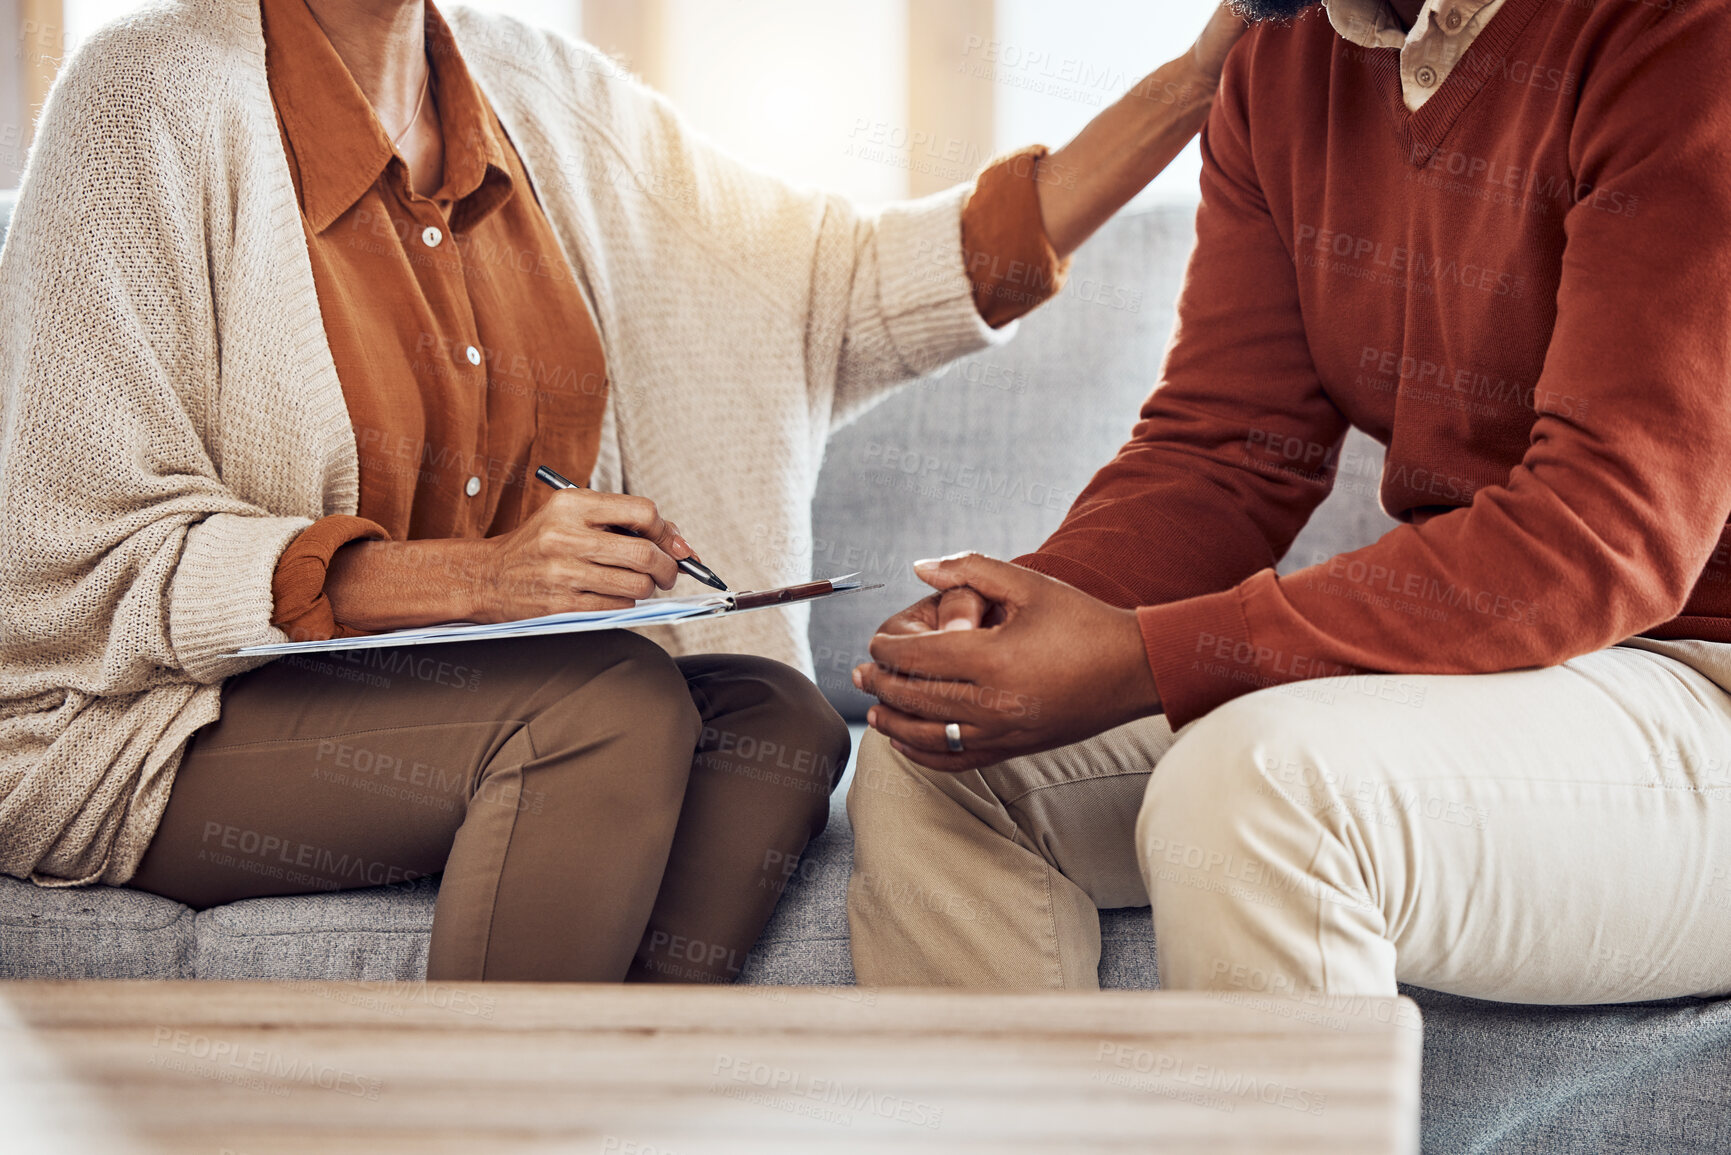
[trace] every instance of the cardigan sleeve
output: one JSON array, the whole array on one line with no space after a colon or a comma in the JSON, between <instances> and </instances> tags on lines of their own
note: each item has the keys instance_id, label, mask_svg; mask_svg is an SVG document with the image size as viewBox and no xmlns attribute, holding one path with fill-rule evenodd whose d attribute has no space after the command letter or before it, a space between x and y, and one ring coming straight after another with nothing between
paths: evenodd
<instances>
[{"instance_id":1,"label":"cardigan sleeve","mask_svg":"<svg viewBox=\"0 0 1731 1155\"><path fill-rule=\"evenodd\" d=\"M843 424L900 384L934 372L958 358L1009 341L1017 330L1013 322L996 329L981 315L967 269L963 241L963 213L973 188L959 186L931 197L892 205L875 214L863 214L840 198L831 198L827 231L851 232L851 259L844 266L833 259L842 249L820 234L816 239L812 337L832 331L825 319L833 317L836 340L828 360L810 361L814 386L832 383L832 423Z\"/></svg>"},{"instance_id":2,"label":"cardigan sleeve","mask_svg":"<svg viewBox=\"0 0 1731 1155\"><path fill-rule=\"evenodd\" d=\"M1037 147L1012 154L988 166L975 182L926 199L890 206L875 218L860 218L855 225L863 242L858 248L843 337L835 370L834 420L842 424L896 385L936 371L953 360L1008 341L1016 333L1016 321L1059 292L1070 265L1053 252L1040 215L1033 164L1046 150Z\"/></svg>"},{"instance_id":3,"label":"cardigan sleeve","mask_svg":"<svg viewBox=\"0 0 1731 1155\"><path fill-rule=\"evenodd\" d=\"M282 640L270 624L272 566L285 545L312 519L272 515L226 485L204 436L218 422L220 367L206 209L211 167L209 140L223 103L205 86L187 84L172 59L129 42L146 34L122 28L97 37L72 59L48 102L0 268L0 665L7 668L7 696L75 692L99 697L122 696L174 682L212 682L258 664L224 657L240 644Z\"/></svg>"},{"instance_id":4,"label":"cardigan sleeve","mask_svg":"<svg viewBox=\"0 0 1731 1155\"><path fill-rule=\"evenodd\" d=\"M1052 538L1019 562L1122 607L1161 605L1223 590L1276 563L1332 488L1334 451L1344 438L1348 423L1325 393L1308 349L1294 268L1252 172L1242 102L1230 70L1205 131L1197 239L1178 306L1177 331L1155 390L1142 409L1131 441L1089 482ZM1313 446L1296 465L1273 447Z\"/></svg>"}]
</instances>

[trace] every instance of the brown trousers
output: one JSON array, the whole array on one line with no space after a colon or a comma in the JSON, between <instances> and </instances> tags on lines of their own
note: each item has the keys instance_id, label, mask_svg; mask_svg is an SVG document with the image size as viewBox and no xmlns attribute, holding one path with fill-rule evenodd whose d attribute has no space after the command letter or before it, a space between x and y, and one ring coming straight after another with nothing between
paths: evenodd
<instances>
[{"instance_id":1,"label":"brown trousers","mask_svg":"<svg viewBox=\"0 0 1731 1155\"><path fill-rule=\"evenodd\" d=\"M847 728L806 678L777 662L733 655L676 659L635 634L613 633L290 657L232 679L224 686L222 718L196 734L179 769L161 825L130 885L201 908L243 899L398 884L441 872L427 977L444 980L728 982L736 978L806 845L826 824L829 796L850 754Z\"/></svg>"}]
</instances>

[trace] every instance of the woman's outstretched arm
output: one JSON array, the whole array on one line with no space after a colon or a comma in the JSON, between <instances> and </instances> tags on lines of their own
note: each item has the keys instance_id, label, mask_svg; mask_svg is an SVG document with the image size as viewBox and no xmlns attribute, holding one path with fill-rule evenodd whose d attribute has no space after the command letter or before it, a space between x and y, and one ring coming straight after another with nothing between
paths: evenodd
<instances>
[{"instance_id":1,"label":"woman's outstretched arm","mask_svg":"<svg viewBox=\"0 0 1731 1155\"><path fill-rule=\"evenodd\" d=\"M1040 160L1037 177L1041 213L1049 241L1060 259L1072 253L1170 164L1202 127L1211 107L1226 56L1245 30L1245 23L1222 3L1191 51L1162 66L1094 119L1070 143Z\"/></svg>"}]
</instances>

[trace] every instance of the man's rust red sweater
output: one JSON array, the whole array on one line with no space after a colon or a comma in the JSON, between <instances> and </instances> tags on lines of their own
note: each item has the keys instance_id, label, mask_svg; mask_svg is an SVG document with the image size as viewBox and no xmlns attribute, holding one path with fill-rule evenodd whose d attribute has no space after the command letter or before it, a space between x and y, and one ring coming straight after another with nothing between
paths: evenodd
<instances>
[{"instance_id":1,"label":"man's rust red sweater","mask_svg":"<svg viewBox=\"0 0 1731 1155\"><path fill-rule=\"evenodd\" d=\"M1473 674L1552 665L1636 635L1731 640L1731 473L1721 457L1731 432L1731 0L1508 0L1434 95L1415 113L1404 108L1395 50L1363 50L1340 39L1319 8L1291 25L1258 27L1234 50L1206 133L1198 237L1167 362L1130 443L1094 478L1056 534L1023 563L1138 613L1157 687L1175 727L1257 687L1348 673ZM1349 423L1388 447L1380 500L1403 523L1372 546L1279 578L1272 569L1331 487Z\"/></svg>"}]
</instances>

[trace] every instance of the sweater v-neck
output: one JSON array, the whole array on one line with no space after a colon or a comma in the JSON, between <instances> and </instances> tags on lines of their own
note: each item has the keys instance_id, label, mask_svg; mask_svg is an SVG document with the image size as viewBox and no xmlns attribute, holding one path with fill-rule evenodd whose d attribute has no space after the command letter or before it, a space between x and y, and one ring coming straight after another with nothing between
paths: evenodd
<instances>
[{"instance_id":1,"label":"sweater v-neck","mask_svg":"<svg viewBox=\"0 0 1731 1155\"><path fill-rule=\"evenodd\" d=\"M1377 50L1369 60L1374 80L1387 101L1398 140L1409 163L1421 167L1448 136L1458 118L1498 69L1489 63L1503 57L1525 31L1540 7L1551 0L1507 0L1452 68L1435 93L1418 110L1407 109L1402 88L1398 49Z\"/></svg>"}]
</instances>

